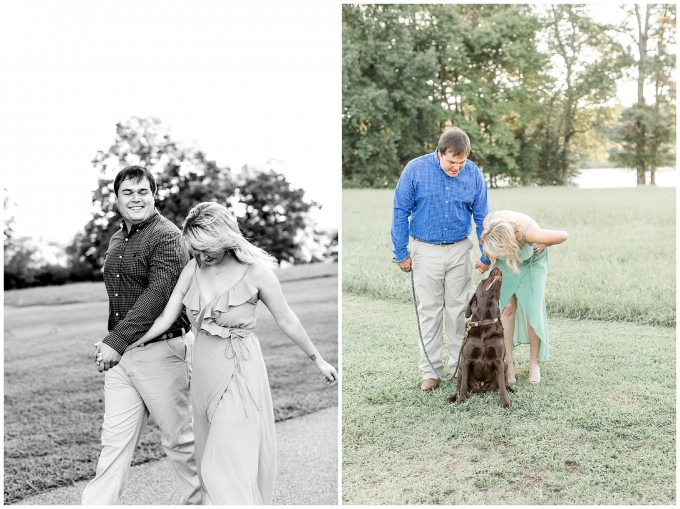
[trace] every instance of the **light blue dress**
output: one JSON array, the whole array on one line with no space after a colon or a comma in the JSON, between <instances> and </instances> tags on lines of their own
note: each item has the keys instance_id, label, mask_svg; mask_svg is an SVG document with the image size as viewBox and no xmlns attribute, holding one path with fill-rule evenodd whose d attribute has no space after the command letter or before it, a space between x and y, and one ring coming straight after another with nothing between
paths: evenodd
<instances>
[{"instance_id":1,"label":"light blue dress","mask_svg":"<svg viewBox=\"0 0 680 509\"><path fill-rule=\"evenodd\" d=\"M549 342L547 320L547 314L544 295L549 263L548 250L546 249L535 255L533 251L534 243L526 243L526 231L532 223L530 221L523 234L525 242L521 249L519 269L519 274L515 273L509 268L504 259L497 259L495 266L501 270L503 277L500 300L500 308L504 309L513 294L517 296L517 305L515 317L515 326L513 338L513 347L519 344L530 344L527 323L527 318L540 340L538 358L539 362L543 362L549 358Z\"/></svg>"}]
</instances>

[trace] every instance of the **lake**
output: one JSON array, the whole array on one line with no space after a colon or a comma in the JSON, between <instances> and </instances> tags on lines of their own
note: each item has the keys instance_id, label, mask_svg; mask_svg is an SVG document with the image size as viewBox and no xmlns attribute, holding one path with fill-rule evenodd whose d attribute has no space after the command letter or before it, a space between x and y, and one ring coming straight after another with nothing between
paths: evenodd
<instances>
[{"instance_id":1,"label":"lake","mask_svg":"<svg viewBox=\"0 0 680 509\"><path fill-rule=\"evenodd\" d=\"M636 173L632 170L619 168L609 168L605 169L586 169L580 170L580 174L572 180L579 188L609 188L636 187L637 183ZM655 184L659 187L676 187L677 177L677 172L675 168L669 167L667 168L659 168L655 173ZM649 185L650 173L647 172L646 180Z\"/></svg>"}]
</instances>

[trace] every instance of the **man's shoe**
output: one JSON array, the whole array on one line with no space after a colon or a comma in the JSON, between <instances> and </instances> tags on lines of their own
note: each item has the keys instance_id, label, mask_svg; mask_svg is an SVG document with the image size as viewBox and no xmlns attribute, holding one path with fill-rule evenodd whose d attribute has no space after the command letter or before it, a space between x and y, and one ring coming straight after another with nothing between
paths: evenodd
<instances>
[{"instance_id":1,"label":"man's shoe","mask_svg":"<svg viewBox=\"0 0 680 509\"><path fill-rule=\"evenodd\" d=\"M437 379L426 379L422 381L421 390L427 392L437 389L438 383Z\"/></svg>"}]
</instances>

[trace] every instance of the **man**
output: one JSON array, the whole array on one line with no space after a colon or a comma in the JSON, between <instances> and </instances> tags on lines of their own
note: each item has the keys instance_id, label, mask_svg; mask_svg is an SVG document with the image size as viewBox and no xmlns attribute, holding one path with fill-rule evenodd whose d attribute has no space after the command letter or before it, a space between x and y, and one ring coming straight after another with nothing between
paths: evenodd
<instances>
[{"instance_id":1,"label":"man","mask_svg":"<svg viewBox=\"0 0 680 509\"><path fill-rule=\"evenodd\" d=\"M414 283L420 302L418 310L425 352L421 351L420 367L423 380L421 391L431 391L437 387L437 379L443 371L441 356L443 345L443 314L446 313L447 345L450 356L448 363L451 373L456 370L465 324L464 314L471 284L472 267L470 253L473 245L469 238L473 216L478 239L483 231L482 220L489 213L486 184L480 169L467 158L471 150L468 135L459 128L452 128L441 135L436 152L413 159L406 165L395 190L391 235L394 248L394 260L405 273L413 270ZM481 272L486 271L491 263L481 252L482 256L474 265ZM410 235L413 239L412 257L407 250Z\"/></svg>"},{"instance_id":2,"label":"man","mask_svg":"<svg viewBox=\"0 0 680 509\"><path fill-rule=\"evenodd\" d=\"M189 389L191 369L187 352L192 340L186 315L182 314L166 333L144 344L138 345L126 352L127 347L143 336L163 310L182 270L188 261L188 254L177 227L154 209L155 181L148 169L138 166L127 166L116 175L114 186L117 207L123 219L122 227L111 238L105 260L104 279L109 299L108 335L95 346L94 356L100 372L105 371L105 411L102 434L102 450L94 479L85 488L81 499L83 505L118 504L127 479L134 450L150 414L160 427L163 448L172 461L173 471L180 487L183 504L200 504L200 489L194 456L194 441Z\"/></svg>"}]
</instances>

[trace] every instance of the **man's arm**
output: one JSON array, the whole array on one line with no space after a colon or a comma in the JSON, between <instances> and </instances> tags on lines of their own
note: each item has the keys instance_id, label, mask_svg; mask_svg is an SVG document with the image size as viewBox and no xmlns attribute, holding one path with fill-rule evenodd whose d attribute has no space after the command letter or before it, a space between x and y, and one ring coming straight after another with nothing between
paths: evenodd
<instances>
[{"instance_id":1,"label":"man's arm","mask_svg":"<svg viewBox=\"0 0 680 509\"><path fill-rule=\"evenodd\" d=\"M485 217L489 214L488 197L488 193L486 183L480 170L477 167L478 174L475 199L473 205L473 217L476 227L476 232L479 243L479 247L481 254L479 261L474 266L480 270L480 273L484 272L491 265L491 261L485 256L481 242L481 236L484 229L483 222Z\"/></svg>"},{"instance_id":2,"label":"man's arm","mask_svg":"<svg viewBox=\"0 0 680 509\"><path fill-rule=\"evenodd\" d=\"M153 250L150 261L148 277L148 286L125 316L106 337L103 342L121 355L124 353L126 347L141 337L150 327L163 310L168 301L181 272L188 260L188 256L181 242L180 236L169 233L162 235Z\"/></svg>"},{"instance_id":3,"label":"man's arm","mask_svg":"<svg viewBox=\"0 0 680 509\"><path fill-rule=\"evenodd\" d=\"M415 203L415 194L412 176L412 172L408 164L401 176L395 189L391 235L393 246L394 260L399 263L401 268L405 270L401 263L409 259L408 265L410 268L410 260L407 248L409 240L409 224L408 219L411 213Z\"/></svg>"}]
</instances>

